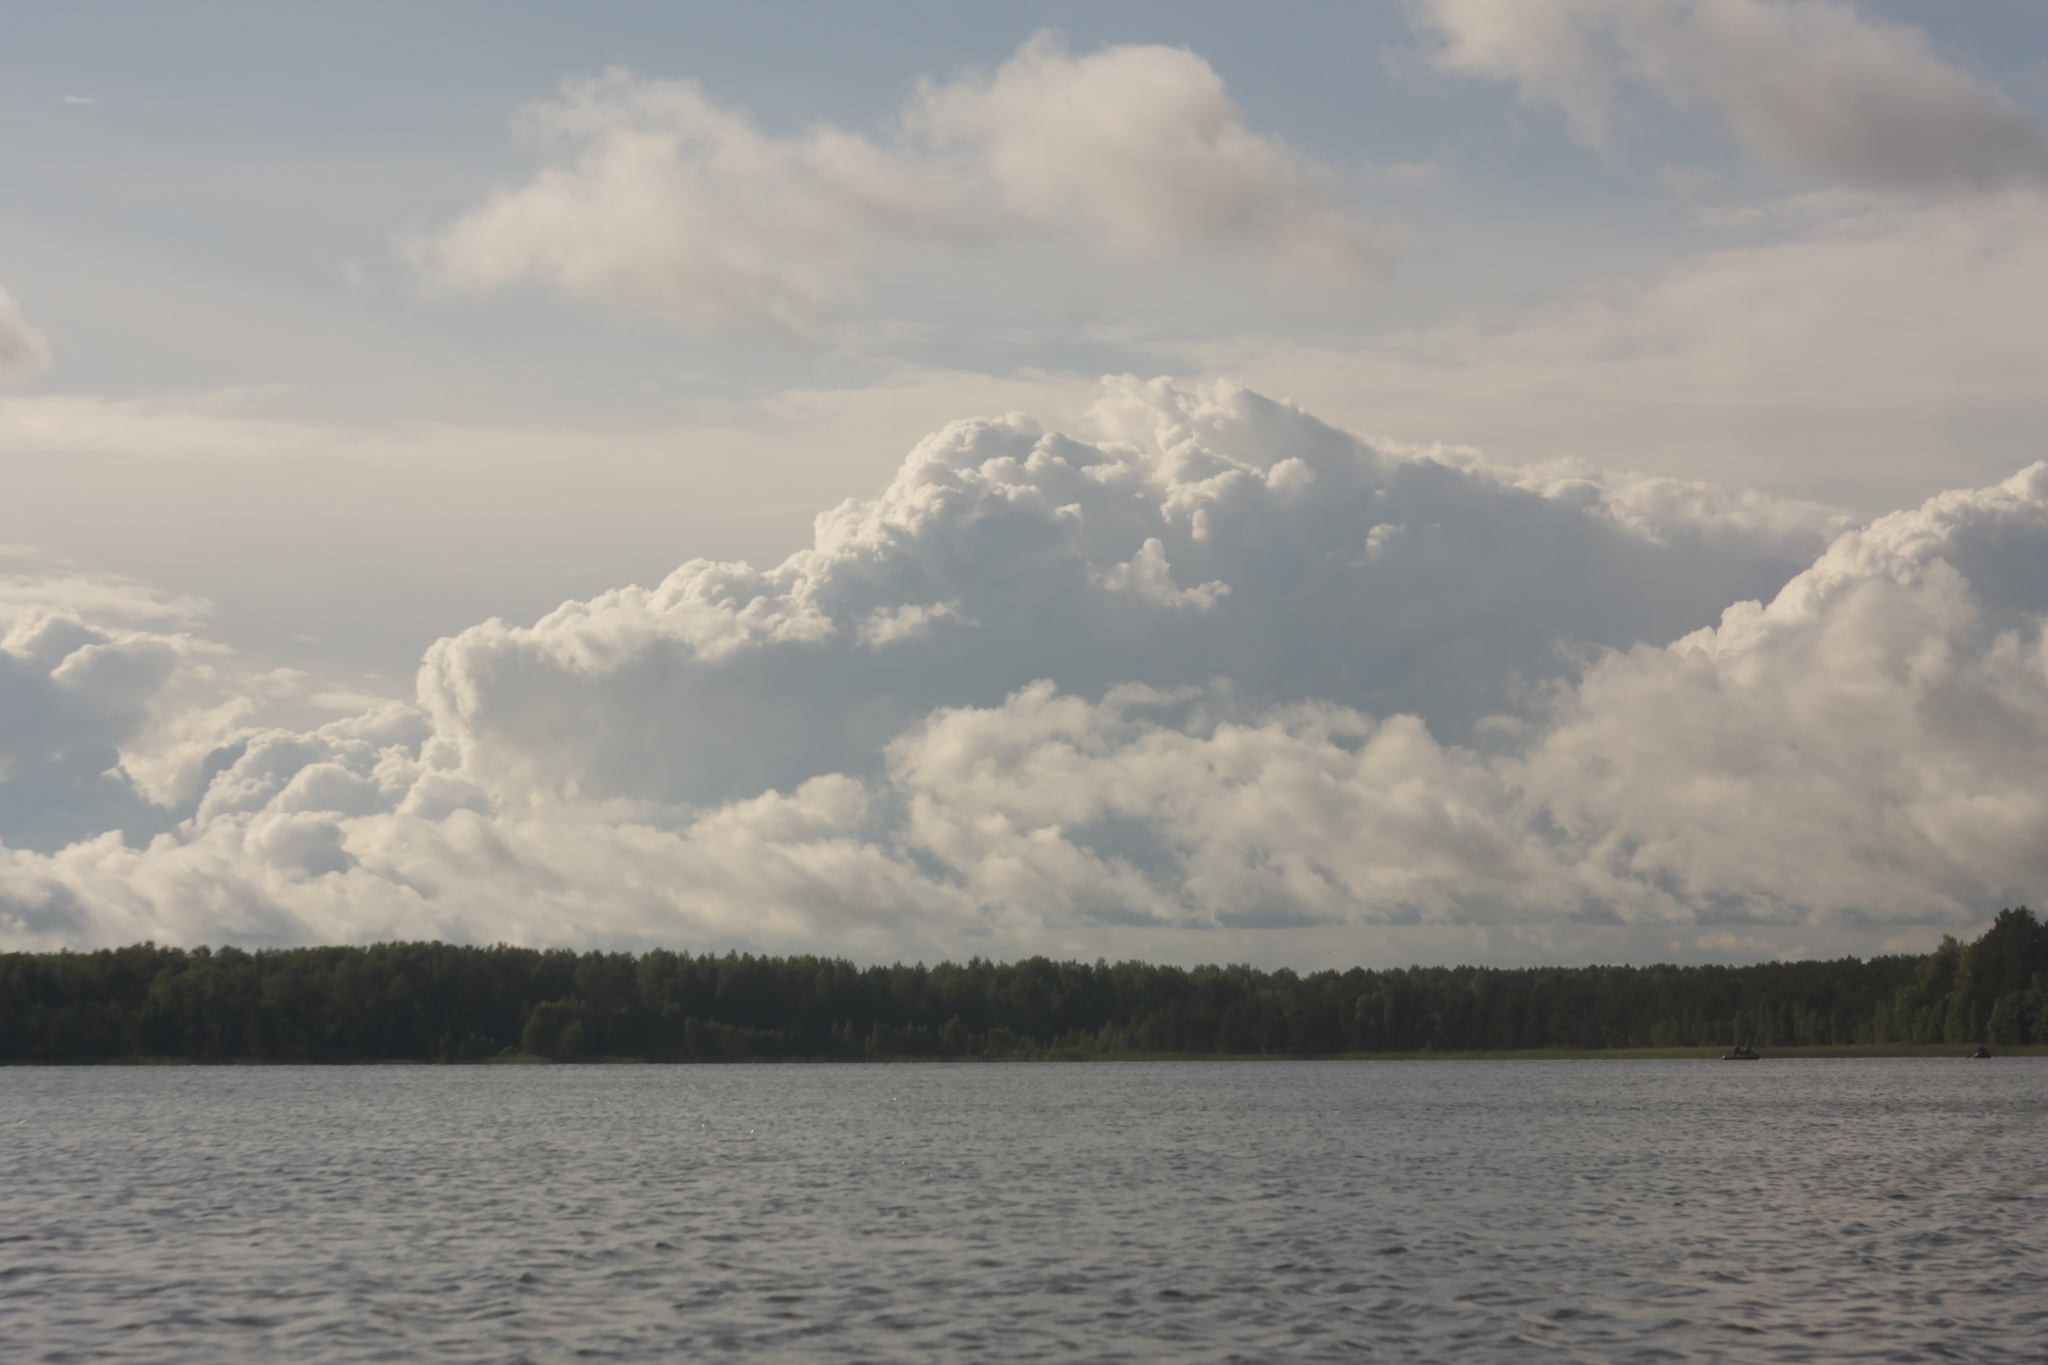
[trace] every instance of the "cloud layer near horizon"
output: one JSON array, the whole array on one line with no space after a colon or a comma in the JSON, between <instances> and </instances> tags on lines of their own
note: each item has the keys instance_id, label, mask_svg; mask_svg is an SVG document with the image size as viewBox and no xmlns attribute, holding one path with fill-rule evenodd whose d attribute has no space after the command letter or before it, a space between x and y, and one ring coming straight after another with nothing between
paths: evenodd
<instances>
[{"instance_id":1,"label":"cloud layer near horizon","mask_svg":"<svg viewBox=\"0 0 2048 1365\"><path fill-rule=\"evenodd\" d=\"M1047 433L1025 416L955 423L914 449L888 489L820 516L814 546L772 569L694 560L655 587L618 589L517 628L492 620L433 646L417 699L303 732L252 727L246 699L265 687L204 642L196 607L113 582L57 593L33 573L9 579L8 710L45 720L0 734L0 941L35 948L157 940L283 943L403 936L582 944L732 946L889 956L1062 951L1306 961L1462 954L1496 960L1872 949L1976 921L2043 883L2048 812L2032 770L2048 736L2048 466L1846 530L1817 509L1583 467L1501 468L1458 453L1373 447L1239 387L1110 383L1084 437Z\"/></svg>"}]
</instances>

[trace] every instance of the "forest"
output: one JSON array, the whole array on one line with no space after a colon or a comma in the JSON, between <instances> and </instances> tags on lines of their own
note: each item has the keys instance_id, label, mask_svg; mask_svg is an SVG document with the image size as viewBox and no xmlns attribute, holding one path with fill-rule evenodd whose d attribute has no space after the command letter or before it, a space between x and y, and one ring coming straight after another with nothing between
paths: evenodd
<instances>
[{"instance_id":1,"label":"forest","mask_svg":"<svg viewBox=\"0 0 2048 1365\"><path fill-rule=\"evenodd\" d=\"M1309 1056L1725 1046L1780 1047L1873 1043L2048 1044L2048 927L2024 907L2007 910L1972 944L1946 938L1932 954L1734 966L1442 967L1311 972L1046 960L866 966L831 957L549 950L425 942L263 950L145 945L98 951L0 954L0 1061L15 1063L141 1060L324 1062L628 1059L669 1060L1075 1057L1136 1054Z\"/></svg>"}]
</instances>

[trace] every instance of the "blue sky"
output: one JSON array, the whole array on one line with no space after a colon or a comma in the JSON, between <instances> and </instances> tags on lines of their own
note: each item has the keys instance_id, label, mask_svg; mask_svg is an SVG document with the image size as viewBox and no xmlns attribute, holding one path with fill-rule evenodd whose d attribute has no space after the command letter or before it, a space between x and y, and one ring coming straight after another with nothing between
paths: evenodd
<instances>
[{"instance_id":1,"label":"blue sky","mask_svg":"<svg viewBox=\"0 0 2048 1365\"><path fill-rule=\"evenodd\" d=\"M1621 719L1675 682L1626 669L1826 568L1834 536L1949 569L1972 553L1899 528L2007 517L2011 494L1967 515L1921 506L1945 490L1989 489L2042 457L2047 424L2047 19L2037 5L1443 0L1433 4L1162 5L12 6L0 58L1 534L20 682L0 784L0 843L17 850L17 938L445 934L578 941L836 942L851 951L1112 946L1149 956L1748 954L1919 942L2030 893L2034 855L1960 852L1920 781L1835 842L1853 870L1888 820L1915 828L1916 902L1878 909L1857 876L1752 878L1700 850L1593 878L1588 862L1774 816L1758 767L1673 781L1735 794L1652 838L1563 774L1572 734L1639 758L1658 748ZM1243 857L1293 889L1243 891L1280 929L1224 941L1234 902L1189 850L1260 819L1121 809L1061 872L1016 852L945 852L900 811L942 800L918 751L960 706L1030 725L1039 678L1086 706L1106 763L1116 685L1236 690L1232 723L1307 745L1299 704L1339 705L1370 727L1413 716L1461 779L1501 786L1494 853L1438 866L1386 849L1350 871L1272 831ZM691 846L827 778L837 841L872 853L892 891L760 890L794 925L780 939L686 895L617 921L491 889L400 895L397 845L547 799ZM1012 413L1101 449L1144 446L1162 533L1088 542L1075 584L1152 603L1147 650L1069 647L1074 631L1114 630L1082 598L1002 623L987 575L1030 574L1007 548L941 573L921 557L934 485L897 473L909 450L953 421ZM214 848L250 919L100 910L79 841L108 833L160 871ZM1987 563L1928 639L1988 670L2040 646L2028 558ZM769 571L798 551L825 557L756 586L783 613L751 684L794 710L742 721L713 657L749 609L688 560ZM1220 383L1292 403L1388 462L1349 529L1283 507L1292 459L1329 484L1323 439ZM1263 560L1222 554L1189 510L1199 504L1338 563L1406 565L1325 601ZM383 737L276 774L264 800L206 821L261 737L365 725ZM803 620L830 620L862 649L940 650L905 674L779 654ZM396 745L377 790L331 818L284 788L323 763L362 782ZM757 724L813 738L774 764L709 758L707 734ZM1573 842L1576 872L1518 900L1498 867ZM81 649L159 661L86 701ZM625 717L674 747L628 763L594 737ZM1303 622L1249 641L1306 592L1368 648ZM1274 490L1255 510L1217 492L1226 464ZM2038 741L2024 683L2012 682L2010 751ZM1145 722L1210 745L1221 713ZM578 905L605 901L603 875L554 869ZM1053 496L1035 471L995 476L1009 501ZM473 793L425 818L438 773ZM1161 432L1210 441L1206 475ZM1029 894L983 864L1035 867Z\"/></svg>"}]
</instances>

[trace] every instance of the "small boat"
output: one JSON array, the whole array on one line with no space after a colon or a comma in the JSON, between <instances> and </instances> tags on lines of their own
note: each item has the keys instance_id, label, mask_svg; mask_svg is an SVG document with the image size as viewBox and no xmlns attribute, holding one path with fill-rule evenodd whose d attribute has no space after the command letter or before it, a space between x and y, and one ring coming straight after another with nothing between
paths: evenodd
<instances>
[{"instance_id":1,"label":"small boat","mask_svg":"<svg viewBox=\"0 0 2048 1365\"><path fill-rule=\"evenodd\" d=\"M1980 1044L1976 1050L1971 1056L1971 1059L1990 1059L1993 1055L1985 1045Z\"/></svg>"},{"instance_id":2,"label":"small boat","mask_svg":"<svg viewBox=\"0 0 2048 1365\"><path fill-rule=\"evenodd\" d=\"M1747 1046L1739 1044L1734 1049L1723 1056L1722 1060L1760 1060L1760 1054Z\"/></svg>"}]
</instances>

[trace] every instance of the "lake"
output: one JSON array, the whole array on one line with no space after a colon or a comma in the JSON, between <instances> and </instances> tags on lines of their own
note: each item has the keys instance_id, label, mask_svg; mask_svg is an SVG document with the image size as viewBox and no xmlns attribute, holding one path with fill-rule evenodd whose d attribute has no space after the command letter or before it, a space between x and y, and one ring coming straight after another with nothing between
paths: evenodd
<instances>
[{"instance_id":1,"label":"lake","mask_svg":"<svg viewBox=\"0 0 2048 1365\"><path fill-rule=\"evenodd\" d=\"M1743 1065L1674 1061L251 1068L8 1068L0 1075L0 1344L17 1361L1288 1361L1359 1360L2041 1361L2048 1338L2048 1059L1767 1060Z\"/></svg>"}]
</instances>

